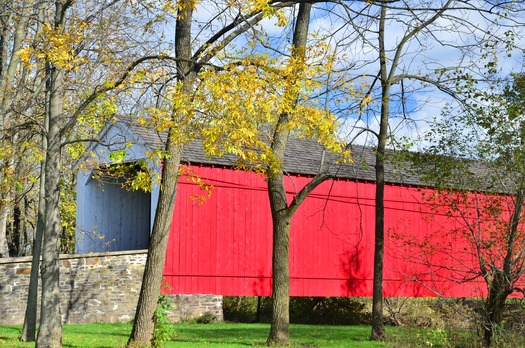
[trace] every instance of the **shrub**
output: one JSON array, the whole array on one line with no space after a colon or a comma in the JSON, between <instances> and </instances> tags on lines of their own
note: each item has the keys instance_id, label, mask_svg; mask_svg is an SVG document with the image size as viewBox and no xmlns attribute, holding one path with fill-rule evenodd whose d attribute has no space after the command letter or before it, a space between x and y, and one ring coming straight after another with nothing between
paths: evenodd
<instances>
[{"instance_id":1,"label":"shrub","mask_svg":"<svg viewBox=\"0 0 525 348\"><path fill-rule=\"evenodd\" d=\"M223 297L223 310L224 320L229 321L246 323L261 322L267 322L270 320L271 312L271 297L260 297L260 308L259 313L257 313L258 301L258 297Z\"/></svg>"},{"instance_id":2,"label":"shrub","mask_svg":"<svg viewBox=\"0 0 525 348\"><path fill-rule=\"evenodd\" d=\"M291 323L312 324L346 325L368 324L370 321L370 314L366 309L366 302L360 299L344 297L290 297L290 319ZM240 322L256 322L258 318L262 322L268 322L271 317L271 298L262 296L261 300L259 313L257 313L257 297L224 297L223 302L224 320Z\"/></svg>"},{"instance_id":3,"label":"shrub","mask_svg":"<svg viewBox=\"0 0 525 348\"><path fill-rule=\"evenodd\" d=\"M196 318L195 322L198 324L207 324L215 322L217 322L217 318L216 315L210 312L205 312L204 314L197 318Z\"/></svg>"},{"instance_id":4,"label":"shrub","mask_svg":"<svg viewBox=\"0 0 525 348\"><path fill-rule=\"evenodd\" d=\"M290 314L291 322L295 323L308 324L345 325L362 325L369 324L371 320L371 314L367 311L365 302L359 299L348 297L295 297L290 299Z\"/></svg>"},{"instance_id":5,"label":"shrub","mask_svg":"<svg viewBox=\"0 0 525 348\"><path fill-rule=\"evenodd\" d=\"M153 336L151 340L151 346L155 348L163 347L166 342L171 339L173 332L173 327L170 322L168 316L169 311L173 310L173 300L169 296L165 294L161 294L158 301L156 309L154 315L154 327Z\"/></svg>"}]
</instances>

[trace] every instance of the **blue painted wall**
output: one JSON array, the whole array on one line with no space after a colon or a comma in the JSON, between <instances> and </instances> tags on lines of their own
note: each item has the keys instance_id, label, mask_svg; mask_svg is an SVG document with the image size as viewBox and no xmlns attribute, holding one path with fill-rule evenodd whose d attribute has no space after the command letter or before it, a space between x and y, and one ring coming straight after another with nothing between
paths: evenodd
<instances>
[{"instance_id":1,"label":"blue painted wall","mask_svg":"<svg viewBox=\"0 0 525 348\"><path fill-rule=\"evenodd\" d=\"M146 153L149 149L125 124L118 123L108 126L102 134L102 142L110 142L110 147L99 144L93 147L87 160L83 164L77 178L77 218L76 253L146 249L149 245L149 239L158 198L158 185L153 184L152 193L140 191L129 191L125 189L118 183L102 183L92 178L92 170L95 163L112 163L110 153L117 151L126 151L124 162L132 162L146 158ZM158 166L151 162L152 172L158 171ZM132 146L126 147L125 142L131 142Z\"/></svg>"}]
</instances>

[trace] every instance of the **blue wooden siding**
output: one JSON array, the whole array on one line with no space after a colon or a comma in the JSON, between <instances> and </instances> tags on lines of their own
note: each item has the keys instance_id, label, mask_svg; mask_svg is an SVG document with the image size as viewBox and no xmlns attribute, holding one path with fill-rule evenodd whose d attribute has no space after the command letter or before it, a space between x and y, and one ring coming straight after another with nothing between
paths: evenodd
<instances>
[{"instance_id":1,"label":"blue wooden siding","mask_svg":"<svg viewBox=\"0 0 525 348\"><path fill-rule=\"evenodd\" d=\"M85 168L79 172L77 179L77 217L76 252L81 253L144 249L148 247L154 212L158 198L158 185L153 187L152 193L147 193L140 191L131 192L123 189L119 183L102 185L91 177L92 173L91 166L87 162ZM119 139L120 142L129 142L134 144L130 147L110 148L100 145L91 150L98 163L111 163L109 156L110 152L123 149L126 151L125 162L132 162L146 158L145 153L147 149L136 135L128 129L118 124L111 126L105 135L105 140Z\"/></svg>"},{"instance_id":2,"label":"blue wooden siding","mask_svg":"<svg viewBox=\"0 0 525 348\"><path fill-rule=\"evenodd\" d=\"M147 249L149 243L151 194L140 191L132 192L122 188L120 184L106 184L102 186L95 180L88 178L84 188L84 193L77 202L77 252L81 253L90 252L113 251Z\"/></svg>"}]
</instances>

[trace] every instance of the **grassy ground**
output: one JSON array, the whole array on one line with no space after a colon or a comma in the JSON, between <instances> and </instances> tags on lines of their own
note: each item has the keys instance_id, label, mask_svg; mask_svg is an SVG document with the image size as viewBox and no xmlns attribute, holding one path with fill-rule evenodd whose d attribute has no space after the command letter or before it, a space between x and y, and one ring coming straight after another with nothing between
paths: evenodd
<instances>
[{"instance_id":1,"label":"grassy ground","mask_svg":"<svg viewBox=\"0 0 525 348\"><path fill-rule=\"evenodd\" d=\"M337 326L291 325L290 330L292 347L357 347L418 347L459 346L450 341L450 334L442 331L391 327L386 328L389 338L386 343L372 342L367 341L370 333L370 326ZM174 332L171 340L167 343L166 347L263 347L269 331L269 324L245 324L215 323L213 324L180 324L174 325ZM122 347L126 342L131 329L131 324L92 324L88 325L64 325L63 347ZM24 343L17 340L22 328L18 326L5 326L0 328L0 347L33 347L35 343Z\"/></svg>"}]
</instances>

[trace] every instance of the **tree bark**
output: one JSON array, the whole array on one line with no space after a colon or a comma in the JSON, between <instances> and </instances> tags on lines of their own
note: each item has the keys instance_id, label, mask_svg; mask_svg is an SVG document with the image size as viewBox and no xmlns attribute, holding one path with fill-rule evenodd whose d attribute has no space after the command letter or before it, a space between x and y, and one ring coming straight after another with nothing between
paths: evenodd
<instances>
[{"instance_id":1,"label":"tree bark","mask_svg":"<svg viewBox=\"0 0 525 348\"><path fill-rule=\"evenodd\" d=\"M289 290L290 286L289 267L289 257L290 217L287 210L286 193L282 174L268 179L268 190L269 194L273 225L273 231L272 282L272 312L270 333L267 342L270 345L285 345L289 343Z\"/></svg>"},{"instance_id":2,"label":"tree bark","mask_svg":"<svg viewBox=\"0 0 525 348\"><path fill-rule=\"evenodd\" d=\"M484 347L491 347L494 334L494 328L502 322L506 299L512 292L509 275L505 274L503 270L493 268L490 273L490 280L488 283L488 293L485 302L483 326L483 341Z\"/></svg>"},{"instance_id":3,"label":"tree bark","mask_svg":"<svg viewBox=\"0 0 525 348\"><path fill-rule=\"evenodd\" d=\"M49 130L47 134L47 140L48 146L45 158L45 213L44 217L45 223L43 242L41 271L42 285L42 297L40 323L36 347L61 347L62 339L62 332L60 306L59 271L60 228L60 192L61 148L60 125L62 116L63 78L63 72L51 66L49 85Z\"/></svg>"},{"instance_id":4,"label":"tree bark","mask_svg":"<svg viewBox=\"0 0 525 348\"><path fill-rule=\"evenodd\" d=\"M63 108L64 86L64 71L61 67L48 63L47 68L48 117L49 127L45 136L47 141L47 147L44 160L45 180L44 188L45 194L45 209L44 218L45 226L43 232L42 257L41 269L42 293L39 330L37 339L36 347L49 348L62 347L62 330L60 302L59 272L60 234L61 230L60 221L60 183L61 161L61 133L64 122ZM55 1L55 15L54 26L55 30L63 30L66 10L71 3L60 1Z\"/></svg>"},{"instance_id":5,"label":"tree bark","mask_svg":"<svg viewBox=\"0 0 525 348\"><path fill-rule=\"evenodd\" d=\"M371 340L377 340L381 341L385 339L385 333L383 319L383 271L384 249L384 166L386 143L388 134L389 102L390 83L387 72L385 43L384 41L386 6L382 5L379 29L380 78L382 89L382 99L380 121L380 127L376 152L375 172L376 176L375 213L376 222L375 227L374 271L373 276L372 322Z\"/></svg>"},{"instance_id":6,"label":"tree bark","mask_svg":"<svg viewBox=\"0 0 525 348\"><path fill-rule=\"evenodd\" d=\"M387 18L387 12L388 2L381 2L379 6L381 6L378 35L378 50L380 66L381 98L380 125L376 155L375 169L376 177L376 192L375 199L376 207L375 212L376 216L375 235L374 268L373 295L372 322L372 327L371 340L385 340L385 334L383 320L383 283L384 239L384 229L385 225L384 216L384 193L385 179L384 174L385 152L389 131L389 107L391 86L402 78L395 75L406 44L423 30L439 19L452 3L452 0L448 0L436 13L426 20L415 26L404 35L397 45L392 58L387 57L388 52L385 45L385 29ZM386 64L390 60L390 69Z\"/></svg>"},{"instance_id":7,"label":"tree bark","mask_svg":"<svg viewBox=\"0 0 525 348\"><path fill-rule=\"evenodd\" d=\"M288 207L282 167L278 168L277 173L271 172L275 169L271 167L268 173L268 191L272 216L273 228L272 282L272 312L270 333L267 341L267 345L289 345L289 291L290 287L289 264L289 246L291 218L301 201L295 201L293 207ZM306 47L311 9L312 5L308 3L300 3L295 26L292 51L292 59L298 60L291 64L299 64L295 68L300 74L304 61L304 55ZM272 150L278 163L284 163L284 157L289 131L286 125L290 116L286 113L282 113L277 122L273 138ZM293 97L296 103L298 95Z\"/></svg>"},{"instance_id":8,"label":"tree bark","mask_svg":"<svg viewBox=\"0 0 525 348\"><path fill-rule=\"evenodd\" d=\"M161 187L150 244L148 251L147 260L144 272L141 290L139 297L133 329L127 344L128 347L136 347L149 346L153 336L154 324L154 314L160 294L164 266L172 215L176 197L176 190L178 179L178 174L183 146L172 141L170 136L165 150L170 155L166 159L162 170Z\"/></svg>"},{"instance_id":9,"label":"tree bark","mask_svg":"<svg viewBox=\"0 0 525 348\"><path fill-rule=\"evenodd\" d=\"M15 30L13 34L9 30L9 25L8 21L13 21L13 15L8 7L3 4L0 8L2 15L2 30L0 36L1 50L0 59L0 131L0 141L9 143L6 148L14 146L11 140L11 136L6 133L6 129L10 127L14 116L9 110L13 103L15 90L14 85L15 78L18 73L20 58L16 53L20 49L27 34L27 28L29 21L29 16L34 4L34 0L29 0L24 2L21 12L15 25ZM7 224L11 210L9 205L11 198L11 188L7 188L5 192L0 192L0 257L9 257L9 253L7 241ZM14 156L9 153L3 164L7 170L6 173L13 167ZM0 170L0 183L4 179L5 173Z\"/></svg>"},{"instance_id":10,"label":"tree bark","mask_svg":"<svg viewBox=\"0 0 525 348\"><path fill-rule=\"evenodd\" d=\"M9 211L7 203L8 200L7 195L1 193L0 198L0 258L9 258L9 251L7 237L7 222L9 215ZM1 175L0 178L1 180Z\"/></svg>"},{"instance_id":11,"label":"tree bark","mask_svg":"<svg viewBox=\"0 0 525 348\"><path fill-rule=\"evenodd\" d=\"M513 283L519 276L512 264L515 262L516 255L516 240L518 238L519 228L522 218L523 203L525 199L523 191L523 188L519 188L515 198L514 206L510 220L509 228L507 238L506 252L502 269L492 266L490 271L485 274L484 278L487 284L488 292L485 302L483 326L483 343L485 347L491 347L494 335L494 328L502 322L507 297L514 291ZM522 253L519 249L517 252Z\"/></svg>"},{"instance_id":12,"label":"tree bark","mask_svg":"<svg viewBox=\"0 0 525 348\"><path fill-rule=\"evenodd\" d=\"M62 333L60 303L59 270L60 228L59 206L60 162L60 143L56 144L58 139L50 139L46 159L46 176L45 189L46 193L45 212L45 219L46 223L43 242L41 271L42 285L42 297L40 323L36 347L61 347L62 337ZM50 130L50 138L56 137Z\"/></svg>"},{"instance_id":13,"label":"tree bark","mask_svg":"<svg viewBox=\"0 0 525 348\"><path fill-rule=\"evenodd\" d=\"M45 164L44 160L41 164L40 175L38 212L36 232L32 247L32 256L31 269L28 293L28 297L24 319L24 323L21 338L22 341L35 341L36 335L37 310L38 306L38 294L39 272L41 251L43 238L45 206ZM45 137L42 138L43 151L47 151L47 141ZM46 115L46 119L44 127L45 131L49 129Z\"/></svg>"},{"instance_id":14,"label":"tree bark","mask_svg":"<svg viewBox=\"0 0 525 348\"><path fill-rule=\"evenodd\" d=\"M136 312L134 325L127 346L134 347L149 345L153 337L154 325L154 314L160 294L160 290L171 223L176 196L178 174L183 147L182 143L175 138L170 129L166 149L166 157L162 171L159 197L147 259L143 277L143 281ZM191 93L193 87L194 71L191 61L191 29L193 9L193 2L189 0L182 0L186 3L181 5L177 16L175 39L176 57L181 59L177 61L178 81L182 83L184 92ZM173 116L174 123L180 126L184 123L177 119L186 116L177 114L175 109Z\"/></svg>"}]
</instances>

